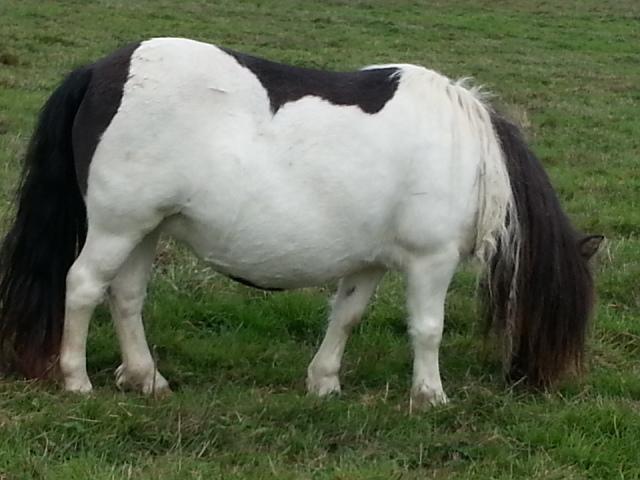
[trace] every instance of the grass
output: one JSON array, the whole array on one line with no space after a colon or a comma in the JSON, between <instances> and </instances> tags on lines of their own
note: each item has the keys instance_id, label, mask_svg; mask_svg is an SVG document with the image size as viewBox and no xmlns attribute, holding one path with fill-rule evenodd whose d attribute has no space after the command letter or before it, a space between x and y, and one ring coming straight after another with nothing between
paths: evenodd
<instances>
[{"instance_id":1,"label":"grass","mask_svg":"<svg viewBox=\"0 0 640 480\"><path fill-rule=\"evenodd\" d=\"M635 0L543 2L511 1L272 1L69 1L3 0L0 9L0 208L7 212L19 169L19 161L41 104L66 72L127 42L151 36L186 36L305 66L347 69L370 63L397 61L423 64L454 77L470 75L500 96L496 101L523 121L536 151L540 154L569 213L584 231L606 234L609 244L595 266L600 299L589 345L590 374L549 393L535 394L504 386L495 356L483 346L475 321L472 276L465 270L455 277L448 301L442 364L445 387L453 403L418 415L408 415L410 354L405 333L402 282L395 276L387 278L346 352L342 396L325 402L304 395L305 369L323 333L329 288L270 294L253 291L222 279L170 243L163 246L145 310L149 339L176 393L171 399L155 400L116 391L111 378L119 356L107 313L101 308L92 324L88 360L96 391L88 399L66 395L56 385L30 383L11 378L0 379L0 479L215 478L331 479L496 478L592 479L640 477L640 238L639 111L640 7Z\"/></svg>"}]
</instances>

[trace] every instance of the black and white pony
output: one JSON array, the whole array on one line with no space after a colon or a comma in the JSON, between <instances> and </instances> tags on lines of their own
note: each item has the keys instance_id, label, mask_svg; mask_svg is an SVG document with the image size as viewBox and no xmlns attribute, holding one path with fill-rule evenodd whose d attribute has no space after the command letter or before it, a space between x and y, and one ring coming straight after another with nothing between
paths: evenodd
<instances>
[{"instance_id":1,"label":"black and white pony","mask_svg":"<svg viewBox=\"0 0 640 480\"><path fill-rule=\"evenodd\" d=\"M594 297L588 261L603 237L582 237L572 228L538 160L527 147L518 129L485 103L477 91L420 66L402 64L371 66L355 72L339 73L290 67L188 39L157 38L127 47L70 74L46 102L27 152L15 220L0 250L0 341L4 363L30 377L44 376L58 363L66 390L85 393L93 389L86 370L86 338L92 312L107 292L122 353L122 363L116 372L117 384L146 392L169 390L168 383L157 370L145 339L141 311L158 236L165 232L187 244L216 270L246 284L267 289L287 289L318 285L340 278L325 338L308 369L308 391L323 396L340 390L338 374L346 341L385 271L398 270L406 274L409 331L414 349L412 401L424 405L447 402L439 374L438 351L443 329L445 294L456 267L465 257L475 257L484 269L483 284L492 327L503 339L506 370L510 377L544 387L581 365L587 323Z\"/></svg>"}]
</instances>

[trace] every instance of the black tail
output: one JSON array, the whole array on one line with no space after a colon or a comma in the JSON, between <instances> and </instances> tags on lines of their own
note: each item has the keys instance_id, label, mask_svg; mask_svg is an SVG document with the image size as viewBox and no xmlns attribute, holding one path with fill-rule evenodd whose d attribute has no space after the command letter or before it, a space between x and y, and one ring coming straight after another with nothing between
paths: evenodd
<instances>
[{"instance_id":1,"label":"black tail","mask_svg":"<svg viewBox=\"0 0 640 480\"><path fill-rule=\"evenodd\" d=\"M0 248L0 359L6 368L16 370L29 377L43 377L48 373L58 353L64 319L66 274L85 241L87 226L85 205L77 182L72 145L72 128L75 117L91 78L91 69L79 69L70 74L51 96L42 109L35 132L32 137L26 155L17 200L15 219Z\"/></svg>"},{"instance_id":2,"label":"black tail","mask_svg":"<svg viewBox=\"0 0 640 480\"><path fill-rule=\"evenodd\" d=\"M586 331L594 300L593 282L587 259L580 252L580 240L563 210L547 176L541 164L528 147L518 127L493 112L491 117L494 130L501 145L509 176L519 225L517 258L515 262L505 259L501 247L491 261L487 293L489 324L505 342L506 369L511 380L525 379L527 383L540 387L550 386L565 373L582 371Z\"/></svg>"}]
</instances>

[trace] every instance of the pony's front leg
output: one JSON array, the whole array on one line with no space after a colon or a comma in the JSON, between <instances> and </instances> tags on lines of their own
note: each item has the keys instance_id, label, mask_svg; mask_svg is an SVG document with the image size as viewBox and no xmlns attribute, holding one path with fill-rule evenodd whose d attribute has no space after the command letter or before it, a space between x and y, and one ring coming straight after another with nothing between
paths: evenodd
<instances>
[{"instance_id":1,"label":"pony's front leg","mask_svg":"<svg viewBox=\"0 0 640 480\"><path fill-rule=\"evenodd\" d=\"M117 333L122 355L122 363L116 370L116 385L120 388L138 390L145 394L165 394L171 392L167 381L158 371L154 360L151 354L146 340L142 318L142 310L158 237L158 232L152 232L133 251L112 282L109 291L109 303L112 317Z\"/></svg>"},{"instance_id":2,"label":"pony's front leg","mask_svg":"<svg viewBox=\"0 0 640 480\"><path fill-rule=\"evenodd\" d=\"M451 248L434 255L412 261L407 268L407 298L409 318L409 333L412 341L414 352L413 377L411 393L411 406L417 408L432 405L445 404L448 400L443 389L440 375L438 353L443 331L444 315L444 305L447 289L459 260L458 249Z\"/></svg>"},{"instance_id":3,"label":"pony's front leg","mask_svg":"<svg viewBox=\"0 0 640 480\"><path fill-rule=\"evenodd\" d=\"M322 396L340 392L340 383L338 375L345 346L351 331L360 321L367 304L384 272L378 269L370 269L343 278L339 283L338 290L333 300L332 309L327 330L321 346L308 367L307 388L310 393Z\"/></svg>"}]
</instances>

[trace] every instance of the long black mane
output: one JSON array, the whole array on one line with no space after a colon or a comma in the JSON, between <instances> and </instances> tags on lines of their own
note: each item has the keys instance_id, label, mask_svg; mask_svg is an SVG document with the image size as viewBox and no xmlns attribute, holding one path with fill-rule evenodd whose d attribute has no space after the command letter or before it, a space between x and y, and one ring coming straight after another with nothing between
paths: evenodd
<instances>
[{"instance_id":1,"label":"long black mane","mask_svg":"<svg viewBox=\"0 0 640 480\"><path fill-rule=\"evenodd\" d=\"M557 196L540 162L527 145L518 127L493 111L491 118L494 129L501 146L509 175L519 223L520 243L518 258L515 266L497 255L491 263L487 293L488 303L488 324L505 339L508 376L513 380L525 378L528 383L539 386L548 386L557 380L564 372L582 370L586 332L594 301L593 281L587 259L581 254L579 237L561 206Z\"/></svg>"}]
</instances>

